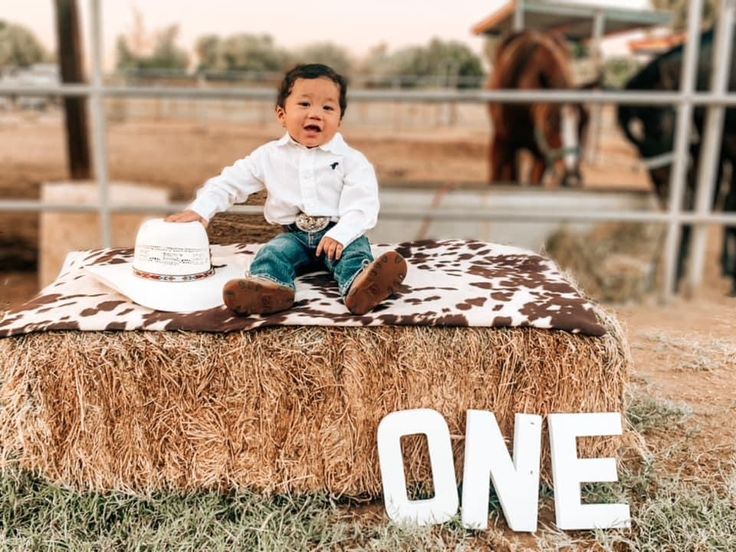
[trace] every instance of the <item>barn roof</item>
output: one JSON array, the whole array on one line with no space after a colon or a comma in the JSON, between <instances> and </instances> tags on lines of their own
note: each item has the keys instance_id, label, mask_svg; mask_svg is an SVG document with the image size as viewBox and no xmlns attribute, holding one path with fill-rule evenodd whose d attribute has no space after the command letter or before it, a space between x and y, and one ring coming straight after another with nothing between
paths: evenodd
<instances>
[{"instance_id":1,"label":"barn roof","mask_svg":"<svg viewBox=\"0 0 736 552\"><path fill-rule=\"evenodd\" d=\"M524 28L533 29L555 30L561 32L574 41L592 38L595 16L600 12L604 18L603 35L606 35L650 27L668 25L671 21L672 15L668 12L599 5L557 2L550 2L542 0L511 0L483 20L472 27L472 32L477 35L487 34L494 35L512 30L514 26L514 16L517 6L523 11Z\"/></svg>"}]
</instances>

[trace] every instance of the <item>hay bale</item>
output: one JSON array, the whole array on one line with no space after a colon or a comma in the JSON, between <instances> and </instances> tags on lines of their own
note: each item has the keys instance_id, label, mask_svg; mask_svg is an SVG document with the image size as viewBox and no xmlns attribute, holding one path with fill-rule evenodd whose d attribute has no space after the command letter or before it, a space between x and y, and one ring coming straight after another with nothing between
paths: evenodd
<instances>
[{"instance_id":1,"label":"hay bale","mask_svg":"<svg viewBox=\"0 0 736 552\"><path fill-rule=\"evenodd\" d=\"M663 236L662 226L650 224L602 223L585 234L563 228L551 235L545 244L545 252L562 268L572 273L582 289L594 299L607 302L640 302L656 290L658 265L661 254Z\"/></svg>"},{"instance_id":2,"label":"hay bale","mask_svg":"<svg viewBox=\"0 0 736 552\"><path fill-rule=\"evenodd\" d=\"M338 495L377 496L382 492L376 446L376 429L381 418L394 410L424 407L436 409L446 417L453 437L458 473L461 477L466 409L485 409L495 412L506 435L511 437L514 413L622 411L629 361L628 350L616 321L606 317L607 336L596 338L531 328L383 327L280 327L228 335L158 332L72 332L42 333L0 340L0 365L2 372L0 427L3 465L16 461L58 483L79 489L120 490L143 494L166 489L178 490L247 488L267 493L327 491ZM407 445L407 480L421 483L429 480L430 472L417 442ZM582 440L581 454L615 454L616 438ZM550 480L549 455L545 432L543 479Z\"/></svg>"}]
</instances>

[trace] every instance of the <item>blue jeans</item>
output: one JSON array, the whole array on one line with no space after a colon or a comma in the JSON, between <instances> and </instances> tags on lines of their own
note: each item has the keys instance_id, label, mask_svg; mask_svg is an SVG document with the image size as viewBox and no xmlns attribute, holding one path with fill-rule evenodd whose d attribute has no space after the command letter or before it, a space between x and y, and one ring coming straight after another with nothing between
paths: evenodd
<instances>
[{"instance_id":1,"label":"blue jeans","mask_svg":"<svg viewBox=\"0 0 736 552\"><path fill-rule=\"evenodd\" d=\"M323 237L334 224L330 224L327 228L317 232L305 232L291 227L289 232L278 235L259 249L250 267L250 275L267 279L295 290L294 280L299 275L321 269L326 269L337 283L342 297L346 296L355 277L369 264L374 260L368 239L362 236L349 244L343 251L340 260L329 260L324 252L319 258L315 255L318 244Z\"/></svg>"}]
</instances>

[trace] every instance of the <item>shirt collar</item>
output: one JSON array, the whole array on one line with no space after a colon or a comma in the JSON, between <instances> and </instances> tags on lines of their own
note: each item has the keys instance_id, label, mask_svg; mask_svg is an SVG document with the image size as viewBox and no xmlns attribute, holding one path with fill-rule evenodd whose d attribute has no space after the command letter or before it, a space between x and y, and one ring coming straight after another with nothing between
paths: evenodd
<instances>
[{"instance_id":1,"label":"shirt collar","mask_svg":"<svg viewBox=\"0 0 736 552\"><path fill-rule=\"evenodd\" d=\"M315 148L318 149L337 154L343 153L347 147L347 145L339 132L337 132L330 141ZM291 137L288 132L285 132L283 136L275 143L280 146L292 144L298 147L304 148L304 146L300 144Z\"/></svg>"}]
</instances>

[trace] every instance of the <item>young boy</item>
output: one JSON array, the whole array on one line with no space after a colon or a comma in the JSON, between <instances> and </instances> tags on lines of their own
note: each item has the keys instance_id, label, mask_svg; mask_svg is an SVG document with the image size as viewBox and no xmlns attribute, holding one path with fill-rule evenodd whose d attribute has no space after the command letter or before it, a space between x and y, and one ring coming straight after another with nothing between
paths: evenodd
<instances>
[{"instance_id":1,"label":"young boy","mask_svg":"<svg viewBox=\"0 0 736 552\"><path fill-rule=\"evenodd\" d=\"M264 144L205 183L188 209L167 218L169 222L199 221L206 226L213 215L265 188L268 193L263 214L269 223L282 225L286 231L265 244L257 253L246 277L229 281L223 288L224 302L228 308L241 315L273 313L290 308L294 300L294 278L323 265L336 281L346 306L354 314L365 314L390 296L402 282L407 272L407 262L395 251L386 252L374 261L365 232L375 226L379 207L377 181L373 167L363 154L347 145L338 130L346 109L346 79L323 64L298 65L286 73L279 89L276 108L277 119L287 131L280 139Z\"/></svg>"}]
</instances>

